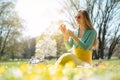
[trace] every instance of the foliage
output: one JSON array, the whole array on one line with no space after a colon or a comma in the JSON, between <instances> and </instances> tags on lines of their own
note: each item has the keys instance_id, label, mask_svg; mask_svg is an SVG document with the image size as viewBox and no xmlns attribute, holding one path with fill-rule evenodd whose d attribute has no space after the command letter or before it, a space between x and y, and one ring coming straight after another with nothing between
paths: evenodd
<instances>
[{"instance_id":1,"label":"foliage","mask_svg":"<svg viewBox=\"0 0 120 80\"><path fill-rule=\"evenodd\" d=\"M23 21L18 15L15 9L15 5L14 2L10 1L6 2L1 2L0 5L0 58L4 58L4 57L8 58L12 55L17 54L18 55L23 52L22 45L20 43L22 33L21 33L24 28L24 25L22 21ZM6 57L6 55L11 55L8 57ZM14 60L14 57L12 56L13 58Z\"/></svg>"},{"instance_id":2,"label":"foliage","mask_svg":"<svg viewBox=\"0 0 120 80\"><path fill-rule=\"evenodd\" d=\"M22 41L21 42L22 46L23 44L23 48L24 52L20 54L22 54L22 58L26 59L30 59L32 55L33 57L35 54L35 50L36 42L36 38L30 38L28 37L26 38Z\"/></svg>"},{"instance_id":3,"label":"foliage","mask_svg":"<svg viewBox=\"0 0 120 80\"><path fill-rule=\"evenodd\" d=\"M66 52L67 52L67 50L64 44L63 37L63 35L59 33L55 34L54 33L51 37L56 40L57 46L57 58L62 54Z\"/></svg>"}]
</instances>

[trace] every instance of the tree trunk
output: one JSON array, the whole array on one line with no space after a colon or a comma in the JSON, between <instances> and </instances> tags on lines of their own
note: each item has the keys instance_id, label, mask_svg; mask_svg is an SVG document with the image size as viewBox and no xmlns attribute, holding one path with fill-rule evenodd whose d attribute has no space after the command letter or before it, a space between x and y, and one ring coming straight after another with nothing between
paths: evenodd
<instances>
[{"instance_id":1,"label":"tree trunk","mask_svg":"<svg viewBox=\"0 0 120 80\"><path fill-rule=\"evenodd\" d=\"M99 46L98 52L99 58L103 59L104 49L104 34L102 32L102 26L103 22L102 24L101 22L98 34Z\"/></svg>"},{"instance_id":2,"label":"tree trunk","mask_svg":"<svg viewBox=\"0 0 120 80\"><path fill-rule=\"evenodd\" d=\"M12 59L14 62L14 53L12 53Z\"/></svg>"},{"instance_id":3,"label":"tree trunk","mask_svg":"<svg viewBox=\"0 0 120 80\"><path fill-rule=\"evenodd\" d=\"M93 53L92 58L93 59L99 59L99 57L96 50L95 51L94 49L92 55Z\"/></svg>"},{"instance_id":4,"label":"tree trunk","mask_svg":"<svg viewBox=\"0 0 120 80\"><path fill-rule=\"evenodd\" d=\"M9 34L11 30L11 28L10 28L7 33L7 34L3 43L3 46L0 52L2 54L0 56L3 56L4 54L4 48L5 50L7 40L9 36Z\"/></svg>"},{"instance_id":5,"label":"tree trunk","mask_svg":"<svg viewBox=\"0 0 120 80\"><path fill-rule=\"evenodd\" d=\"M59 53L57 52L56 57L58 60L58 55Z\"/></svg>"},{"instance_id":6,"label":"tree trunk","mask_svg":"<svg viewBox=\"0 0 120 80\"><path fill-rule=\"evenodd\" d=\"M108 56L108 60L111 59L112 53L111 51Z\"/></svg>"},{"instance_id":7,"label":"tree trunk","mask_svg":"<svg viewBox=\"0 0 120 80\"><path fill-rule=\"evenodd\" d=\"M110 43L109 53L108 51L109 55L108 53L108 59L110 59L113 54L113 51L115 48L120 39L120 34L117 38L116 36L117 35L115 35L113 40L111 44Z\"/></svg>"}]
</instances>

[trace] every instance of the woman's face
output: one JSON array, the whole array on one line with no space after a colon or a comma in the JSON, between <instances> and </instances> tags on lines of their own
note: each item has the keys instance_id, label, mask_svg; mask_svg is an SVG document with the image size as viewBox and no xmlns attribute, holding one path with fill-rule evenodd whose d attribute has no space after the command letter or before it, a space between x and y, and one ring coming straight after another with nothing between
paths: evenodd
<instances>
[{"instance_id":1,"label":"woman's face","mask_svg":"<svg viewBox=\"0 0 120 80\"><path fill-rule=\"evenodd\" d=\"M78 12L77 15L76 17L75 15L75 18L78 24L80 25L84 24L84 20L83 17L82 12Z\"/></svg>"}]
</instances>

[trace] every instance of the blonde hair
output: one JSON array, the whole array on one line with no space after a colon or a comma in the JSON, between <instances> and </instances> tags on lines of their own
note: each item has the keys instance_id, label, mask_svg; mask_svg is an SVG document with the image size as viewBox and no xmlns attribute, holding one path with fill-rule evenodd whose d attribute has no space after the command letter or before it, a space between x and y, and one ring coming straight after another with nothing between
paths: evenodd
<instances>
[{"instance_id":1,"label":"blonde hair","mask_svg":"<svg viewBox=\"0 0 120 80\"><path fill-rule=\"evenodd\" d=\"M88 13L86 10L80 10L77 12L81 12L83 16L84 20L85 28L88 29L94 29L96 31L93 27L93 26ZM97 35L96 35L92 48L95 50L99 49L98 48L98 42Z\"/></svg>"}]
</instances>

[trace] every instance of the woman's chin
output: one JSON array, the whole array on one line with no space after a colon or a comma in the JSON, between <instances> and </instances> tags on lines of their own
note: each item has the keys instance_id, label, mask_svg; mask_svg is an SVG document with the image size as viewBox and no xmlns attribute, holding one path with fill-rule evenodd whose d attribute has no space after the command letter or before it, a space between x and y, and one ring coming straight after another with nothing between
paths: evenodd
<instances>
[{"instance_id":1,"label":"woman's chin","mask_svg":"<svg viewBox=\"0 0 120 80\"><path fill-rule=\"evenodd\" d=\"M78 25L81 25L79 24L81 23L77 22Z\"/></svg>"},{"instance_id":2,"label":"woman's chin","mask_svg":"<svg viewBox=\"0 0 120 80\"><path fill-rule=\"evenodd\" d=\"M80 22L77 22L77 24L80 24Z\"/></svg>"}]
</instances>

